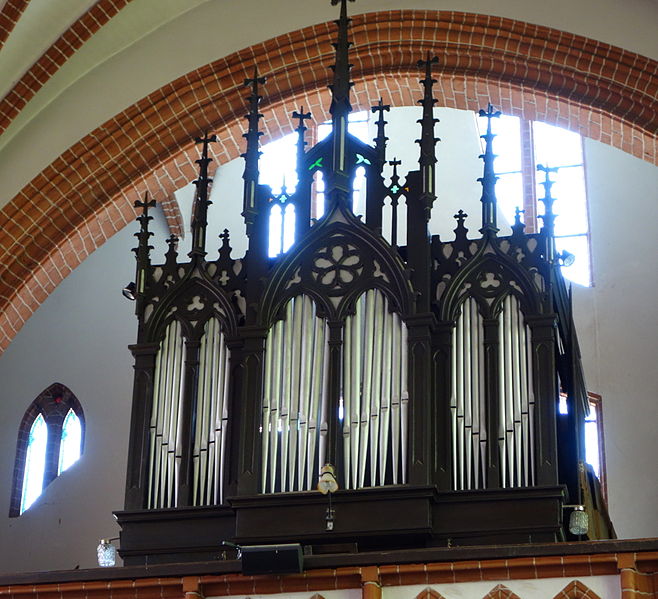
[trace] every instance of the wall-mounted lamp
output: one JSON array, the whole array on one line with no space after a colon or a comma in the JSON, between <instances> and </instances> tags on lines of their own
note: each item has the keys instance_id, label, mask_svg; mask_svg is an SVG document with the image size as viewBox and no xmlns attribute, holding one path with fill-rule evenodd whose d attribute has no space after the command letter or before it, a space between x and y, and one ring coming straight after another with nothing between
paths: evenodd
<instances>
[{"instance_id":1,"label":"wall-mounted lamp","mask_svg":"<svg viewBox=\"0 0 658 599\"><path fill-rule=\"evenodd\" d=\"M574 535L587 535L589 528L589 519L588 514L585 510L584 505L578 504L573 505L565 504L562 508L573 508L569 518L569 532Z\"/></svg>"},{"instance_id":2,"label":"wall-mounted lamp","mask_svg":"<svg viewBox=\"0 0 658 599\"><path fill-rule=\"evenodd\" d=\"M573 265L576 259L575 255L571 253L566 250L564 250L557 255L558 261L561 266L568 267Z\"/></svg>"},{"instance_id":3,"label":"wall-mounted lamp","mask_svg":"<svg viewBox=\"0 0 658 599\"><path fill-rule=\"evenodd\" d=\"M116 565L116 555L117 551L115 546L111 543L114 541L119 540L119 536L114 538L101 539L97 548L97 553L98 565L101 567L112 567Z\"/></svg>"},{"instance_id":4,"label":"wall-mounted lamp","mask_svg":"<svg viewBox=\"0 0 658 599\"><path fill-rule=\"evenodd\" d=\"M338 490L338 484L335 473L335 467L331 464L325 464L321 470L317 487L320 492L325 495L328 495L328 505L325 517L325 531L332 531L334 528L334 521L335 511L332 506L332 494Z\"/></svg>"},{"instance_id":5,"label":"wall-mounted lamp","mask_svg":"<svg viewBox=\"0 0 658 599\"><path fill-rule=\"evenodd\" d=\"M122 290L122 295L126 298L132 301L135 301L136 286L134 282L131 282L125 286Z\"/></svg>"}]
</instances>

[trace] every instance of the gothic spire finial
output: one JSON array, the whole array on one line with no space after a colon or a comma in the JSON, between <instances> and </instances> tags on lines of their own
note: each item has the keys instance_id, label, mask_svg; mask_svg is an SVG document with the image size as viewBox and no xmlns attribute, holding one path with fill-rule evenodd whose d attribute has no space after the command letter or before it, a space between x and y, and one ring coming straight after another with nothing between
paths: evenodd
<instances>
[{"instance_id":1,"label":"gothic spire finial","mask_svg":"<svg viewBox=\"0 0 658 599\"><path fill-rule=\"evenodd\" d=\"M544 188L544 197L539 199L545 206L545 214L539 216L543 221L542 232L545 236L546 244L546 258L548 262L553 263L555 258L555 245L554 241L555 229L555 215L553 212L553 205L555 200L552 196L551 189L554 183L550 178L550 173L558 173L559 167L550 167L547 165L537 164L537 170L544 172L545 176L544 181L540 183Z\"/></svg>"},{"instance_id":2,"label":"gothic spire finial","mask_svg":"<svg viewBox=\"0 0 658 599\"><path fill-rule=\"evenodd\" d=\"M207 220L207 211L210 204L208 190L210 184L212 179L208 177L208 166L212 159L208 154L209 144L216 141L216 135L209 136L205 131L203 137L195 138L195 143L202 144L201 158L195 161L199 166L199 174L197 179L193 182L196 187L196 192L194 201L192 222L191 226L192 232L192 248L189 256L195 255L205 256L205 251Z\"/></svg>"},{"instance_id":3,"label":"gothic spire finial","mask_svg":"<svg viewBox=\"0 0 658 599\"><path fill-rule=\"evenodd\" d=\"M298 125L296 129L298 136L296 147L297 149L297 168L298 180L300 177L300 171L303 167L303 157L305 152L304 149L307 144L304 138L304 135L307 128L304 123L305 120L311 119L311 112L304 112L304 106L300 106L299 111L293 111L292 118L298 120Z\"/></svg>"},{"instance_id":4,"label":"gothic spire finial","mask_svg":"<svg viewBox=\"0 0 658 599\"><path fill-rule=\"evenodd\" d=\"M352 110L350 102L350 88L352 84L350 80L350 70L352 66L349 62L349 48L351 44L348 39L348 29L350 20L347 16L347 0L335 0L331 0L332 5L336 5L340 1L341 5L340 15L339 19L335 22L338 26L338 37L336 43L333 44L336 51L334 68L333 84L329 86L332 92L332 99L330 110L334 121L342 116L346 116Z\"/></svg>"},{"instance_id":5,"label":"gothic spire finial","mask_svg":"<svg viewBox=\"0 0 658 599\"><path fill-rule=\"evenodd\" d=\"M252 78L245 79L244 85L251 88L251 93L247 99L249 103L249 112L245 117L248 122L248 130L243 136L247 141L246 152L241 155L245 160L245 167L243 175L244 183L243 210L242 214L247 228L247 235L251 234L251 229L257 215L256 194L259 173L258 164L261 153L259 149L259 138L263 133L259 131L259 121L263 115L259 113L259 105L262 98L259 91L259 85L264 85L266 77L259 77L257 66L254 66L254 74Z\"/></svg>"},{"instance_id":6,"label":"gothic spire finial","mask_svg":"<svg viewBox=\"0 0 658 599\"><path fill-rule=\"evenodd\" d=\"M386 161L386 143L388 139L385 134L385 126L388 122L384 120L384 112L390 111L390 105L383 103L383 99L380 97L377 105L371 107L373 114L380 113L376 122L377 128L377 136L374 138L375 146L380 164L380 169L383 168Z\"/></svg>"},{"instance_id":7,"label":"gothic spire finial","mask_svg":"<svg viewBox=\"0 0 658 599\"><path fill-rule=\"evenodd\" d=\"M424 88L424 97L417 102L422 105L422 118L418 121L421 125L421 139L416 141L420 146L420 155L419 162L422 180L422 195L425 205L426 217L428 221L433 203L436 197L435 192L435 165L437 161L435 147L440 138L434 137L434 126L440 121L434 117L433 112L434 105L437 101L433 96L433 84L437 82L432 76L432 66L439 63L438 56L431 57L429 50L426 59L417 61L418 67L424 70L425 78L420 80Z\"/></svg>"},{"instance_id":8,"label":"gothic spire finial","mask_svg":"<svg viewBox=\"0 0 658 599\"><path fill-rule=\"evenodd\" d=\"M483 161L483 176L477 180L482 184L482 194L481 198L482 208L482 227L480 231L483 235L488 234L495 235L498 231L497 224L495 186L497 179L494 170L494 161L496 156L493 152L493 140L495 136L492 132L492 119L501 117L501 111L494 111L493 107L489 102L486 110L479 110L479 117L487 117L487 129L486 133L480 136L485 142L485 152L479 156Z\"/></svg>"},{"instance_id":9,"label":"gothic spire finial","mask_svg":"<svg viewBox=\"0 0 658 599\"><path fill-rule=\"evenodd\" d=\"M140 224L140 231L134 234L138 241L138 247L133 249L135 253L137 262L136 287L137 297L139 298L144 292L146 285L146 275L147 269L150 263L150 250L154 249L149 243L149 238L154 235L149 230L149 222L154 219L149 214L149 208L155 207L156 201L148 199L148 192L146 192L143 201L135 200L134 207L143 209L141 213L137 218Z\"/></svg>"}]
</instances>

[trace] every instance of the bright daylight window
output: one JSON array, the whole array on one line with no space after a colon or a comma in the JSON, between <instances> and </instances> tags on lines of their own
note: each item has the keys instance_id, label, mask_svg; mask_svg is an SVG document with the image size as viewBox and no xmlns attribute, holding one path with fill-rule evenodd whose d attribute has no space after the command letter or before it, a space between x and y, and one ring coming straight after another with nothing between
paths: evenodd
<instances>
[{"instance_id":1,"label":"bright daylight window","mask_svg":"<svg viewBox=\"0 0 658 599\"><path fill-rule=\"evenodd\" d=\"M294 240L294 230L295 216L294 205L283 203L295 190L297 184L296 163L296 151L297 133L292 133L277 140L264 145L261 149L262 154L259 164L260 173L259 182L271 186L274 197L280 196L271 203L269 227L269 256L274 257L287 251ZM356 172L353 187L353 207L356 214L363 214L365 210L365 168L359 167ZM368 113L363 111L350 114L348 128L349 132L362 141L368 142ZM324 209L324 183L320 172L316 177L315 217L322 216ZM331 131L331 121L317 125L317 141L324 139ZM281 196L285 192L286 196Z\"/></svg>"},{"instance_id":2,"label":"bright daylight window","mask_svg":"<svg viewBox=\"0 0 658 599\"><path fill-rule=\"evenodd\" d=\"M593 470L600 482L605 494L605 488L606 478L603 439L602 410L602 405L601 396L593 393L589 393L589 413L585 419L584 435L585 447L585 461L592 466ZM568 413L567 399L565 395L561 394L559 399L558 412L563 415Z\"/></svg>"},{"instance_id":3,"label":"bright daylight window","mask_svg":"<svg viewBox=\"0 0 658 599\"><path fill-rule=\"evenodd\" d=\"M555 227L557 252L567 251L576 257L571 266L561 266L564 276L574 282L588 287L591 283L588 218L582 145L582 140L579 134L541 122L532 121L532 147L524 148L521 133L521 122L518 117L503 116L492 120L492 130L497 136L494 141L494 151L497 156L495 164L496 174L499 178L496 187L496 193L501 212L509 224L514 223L515 208L536 206L536 214L543 214L543 204L538 200L545 195L541 183L542 177L536 177L535 197L524 198L523 172L534 171L536 163L559 168L558 172L551 175L553 181L552 194L556 199L553 210L557 216ZM478 127L483 134L486 130L486 118L478 117ZM523 165L524 157L530 157L531 164Z\"/></svg>"},{"instance_id":4,"label":"bright daylight window","mask_svg":"<svg viewBox=\"0 0 658 599\"><path fill-rule=\"evenodd\" d=\"M24 416L19 429L13 488L10 504L10 516L18 516L28 509L37 500L49 483L79 460L82 453L84 432L84 418L81 406L77 399L63 384L55 383L43 392L30 406Z\"/></svg>"}]
</instances>

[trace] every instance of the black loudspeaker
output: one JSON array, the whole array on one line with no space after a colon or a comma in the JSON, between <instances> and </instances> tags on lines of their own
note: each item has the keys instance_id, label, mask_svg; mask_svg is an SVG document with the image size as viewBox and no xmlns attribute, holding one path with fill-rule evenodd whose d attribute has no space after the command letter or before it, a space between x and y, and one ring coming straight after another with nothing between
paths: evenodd
<instances>
[{"instance_id":1,"label":"black loudspeaker","mask_svg":"<svg viewBox=\"0 0 658 599\"><path fill-rule=\"evenodd\" d=\"M268 574L301 573L302 569L303 559L302 548L300 544L285 544L281 545L265 545L241 546L241 553L242 573L247 575Z\"/></svg>"}]
</instances>

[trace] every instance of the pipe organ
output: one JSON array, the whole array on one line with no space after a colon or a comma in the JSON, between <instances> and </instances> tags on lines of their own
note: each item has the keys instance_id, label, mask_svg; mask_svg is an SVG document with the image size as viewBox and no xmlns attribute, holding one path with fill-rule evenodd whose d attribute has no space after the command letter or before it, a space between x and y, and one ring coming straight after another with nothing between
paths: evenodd
<instances>
[{"instance_id":1,"label":"pipe organ","mask_svg":"<svg viewBox=\"0 0 658 599\"><path fill-rule=\"evenodd\" d=\"M332 133L307 150L303 109L292 114L298 120L297 189L277 196L258 182L259 103L265 79L256 72L250 81L243 213L249 244L244 258L232 257L228 230L223 233L218 260L207 258L206 238L211 136L202 137L189 260L179 260L176 238L171 236L163 264L153 265L149 243L150 200L139 202L136 292L138 339L134 346L135 376L125 511L115 513L122 528L121 552L126 563L200 559L214 555L222 539L237 543L302 542L312 550L347 542L355 551L416 546L551 541L571 539L563 524L563 506L581 502L578 470L583 458L584 383L567 289L556 258L549 172L546 168L543 228L528 234L518 212L510 236L500 236L496 221L493 118L500 116L490 106L480 114L487 116L479 234L469 234L464 211L458 212L452 241L428 234L429 215L436 198L433 74L437 59L421 60L423 95L421 102L419 169L400 178L395 160L392 179L382 176L387 153L383 100L372 111L380 113L373 147L349 134L350 91L346 0L341 0L331 101ZM294 207L295 237L290 249L270 258L269 225ZM334 494L332 527L324 528L325 497L315 490L322 466L333 464L339 488ZM352 197L357 170L366 174L364 219L354 214ZM320 174L324 182L324 212L312 220L313 182ZM568 395L569 417L558 424L557 404L560 390ZM398 231L406 225L406 246L397 244Z\"/></svg>"}]
</instances>

